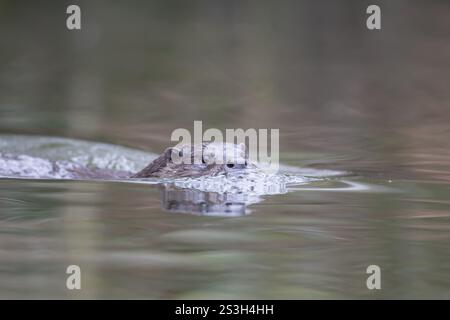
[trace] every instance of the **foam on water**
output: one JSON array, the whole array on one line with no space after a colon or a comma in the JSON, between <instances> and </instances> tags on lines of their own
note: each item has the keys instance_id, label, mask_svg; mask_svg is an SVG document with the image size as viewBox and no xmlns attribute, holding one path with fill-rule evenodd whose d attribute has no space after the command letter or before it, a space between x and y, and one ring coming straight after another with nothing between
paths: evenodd
<instances>
[{"instance_id":1,"label":"foam on water","mask_svg":"<svg viewBox=\"0 0 450 320\"><path fill-rule=\"evenodd\" d=\"M303 184L312 180L312 178L283 174L266 174L257 170L251 170L245 172L236 174L220 175L211 177L207 176L192 178L175 179L172 183L176 186L182 188L195 189L206 192L215 192L232 194L251 193L260 195L264 194L268 195L286 193L286 188L288 184Z\"/></svg>"}]
</instances>

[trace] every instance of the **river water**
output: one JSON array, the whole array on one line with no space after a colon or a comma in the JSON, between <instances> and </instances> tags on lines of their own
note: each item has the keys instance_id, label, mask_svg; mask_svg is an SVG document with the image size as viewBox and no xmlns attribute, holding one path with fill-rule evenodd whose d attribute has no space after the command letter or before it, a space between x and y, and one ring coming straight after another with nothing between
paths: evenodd
<instances>
[{"instance_id":1,"label":"river water","mask_svg":"<svg viewBox=\"0 0 450 320\"><path fill-rule=\"evenodd\" d=\"M102 1L82 2L83 30L69 33L64 25L65 5L0 2L0 155L11 154L63 161L74 158L84 165L122 171L135 171L170 145L170 133L177 128L193 129L193 120L202 120L204 128L280 128L280 161L291 176L309 178L271 191L247 191L230 200L191 186L162 187L160 183L133 183L121 180L75 179L65 176L34 176L33 168L49 169L44 162L32 161L28 177L11 174L12 162L0 162L3 173L0 182L0 298L287 298L450 298L450 79L449 4L445 1L379 1L383 9L383 30L374 32L365 29L364 0L340 4L330 1L298 1L283 5L254 2L203 3L135 1L130 5ZM227 214L204 214L184 201L203 197L217 204L213 211L222 212L222 203L233 202ZM66 289L66 267L77 264L82 270L82 290ZM368 290L366 268L374 264L381 268L381 290ZM25 161L14 163L23 169Z\"/></svg>"}]
</instances>

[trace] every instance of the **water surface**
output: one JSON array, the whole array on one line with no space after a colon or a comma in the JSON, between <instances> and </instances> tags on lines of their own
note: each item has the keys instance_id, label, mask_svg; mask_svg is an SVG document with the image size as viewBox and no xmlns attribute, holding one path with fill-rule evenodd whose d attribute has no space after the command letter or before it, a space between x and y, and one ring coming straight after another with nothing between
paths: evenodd
<instances>
[{"instance_id":1,"label":"water surface","mask_svg":"<svg viewBox=\"0 0 450 320\"><path fill-rule=\"evenodd\" d=\"M164 199L180 196L178 192L166 194L158 185L117 181L42 178L0 179L0 298L450 298L450 122L449 1L378 1L383 9L383 30L370 33L365 27L364 1L295 1L282 5L257 2L197 2L188 6L185 1L135 1L131 4L105 1L80 1L84 18L81 32L67 32L64 22L66 5L47 2L27 3L0 1L0 133L89 140L88 147L108 142L133 159L110 157L111 153L78 146L84 155L97 154L94 163L86 156L77 159L85 164L127 171L170 145L170 133L177 128L192 129L193 120L202 120L205 128L280 128L280 162L294 168L347 172L340 176L326 176L250 202L244 215L218 216L173 212L164 205ZM66 269L71 263L82 267L82 291L66 290ZM379 265L382 271L382 290L369 291L366 286L366 266ZM29 156L50 156L48 151L39 150ZM32 150L23 140L14 148ZM64 159L73 155L59 153ZM6 151L0 142L0 154Z\"/></svg>"}]
</instances>

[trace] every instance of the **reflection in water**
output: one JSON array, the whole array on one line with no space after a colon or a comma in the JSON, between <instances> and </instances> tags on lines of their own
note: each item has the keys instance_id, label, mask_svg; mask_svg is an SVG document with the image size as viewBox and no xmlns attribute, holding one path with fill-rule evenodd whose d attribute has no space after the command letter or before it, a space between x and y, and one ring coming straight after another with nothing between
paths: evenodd
<instances>
[{"instance_id":1,"label":"reflection in water","mask_svg":"<svg viewBox=\"0 0 450 320\"><path fill-rule=\"evenodd\" d=\"M211 192L205 192L193 189L182 189L172 186L161 186L162 202L165 209L172 212L214 216L242 216L246 214L246 210L248 203L245 196L233 194L222 194Z\"/></svg>"},{"instance_id":2,"label":"reflection in water","mask_svg":"<svg viewBox=\"0 0 450 320\"><path fill-rule=\"evenodd\" d=\"M201 215L218 216L242 216L250 213L246 206L264 201L263 197L259 195L246 193L227 193L207 192L195 189L185 189L177 187L173 184L164 184L160 186L162 197L163 208L171 212L186 213ZM336 183L327 183L327 187L292 186L288 187L284 186L284 193L296 191L335 192L393 192L395 189L382 186L376 186L364 183L341 180Z\"/></svg>"}]
</instances>

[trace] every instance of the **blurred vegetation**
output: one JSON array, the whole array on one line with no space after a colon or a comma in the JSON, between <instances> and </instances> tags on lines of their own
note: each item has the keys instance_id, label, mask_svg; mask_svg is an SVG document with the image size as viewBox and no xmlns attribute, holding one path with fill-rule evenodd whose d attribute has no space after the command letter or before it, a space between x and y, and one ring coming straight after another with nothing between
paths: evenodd
<instances>
[{"instance_id":1,"label":"blurred vegetation","mask_svg":"<svg viewBox=\"0 0 450 320\"><path fill-rule=\"evenodd\" d=\"M255 214L238 220L166 214L160 207L158 190L136 185L99 183L0 181L0 226L2 249L1 297L62 297L63 267L77 258L85 269L91 287L80 295L84 297L215 298L439 297L448 299L448 239L450 163L450 41L450 2L409 0L376 1L382 8L382 31L367 31L365 8L374 1L164 1L75 1L82 9L82 31L68 31L65 26L67 1L23 1L1 0L0 5L0 132L63 136L127 145L158 152L170 144L170 133L177 128L192 128L193 120L202 120L205 128L280 128L282 160L290 164L338 168L358 173L363 181L388 185L402 192L382 193L296 192L272 198L254 208ZM364 288L367 262L383 264L386 289L378 295Z\"/></svg>"}]
</instances>

